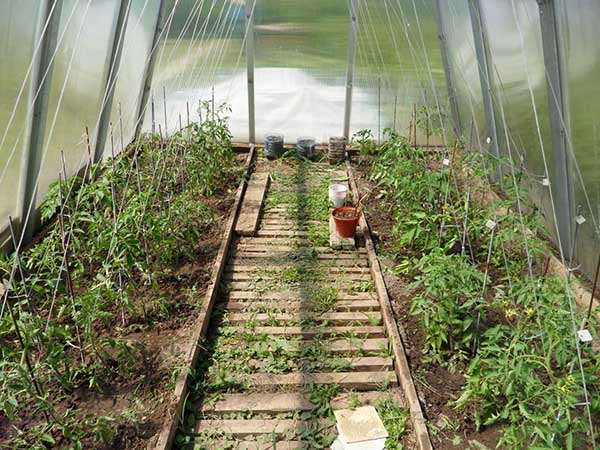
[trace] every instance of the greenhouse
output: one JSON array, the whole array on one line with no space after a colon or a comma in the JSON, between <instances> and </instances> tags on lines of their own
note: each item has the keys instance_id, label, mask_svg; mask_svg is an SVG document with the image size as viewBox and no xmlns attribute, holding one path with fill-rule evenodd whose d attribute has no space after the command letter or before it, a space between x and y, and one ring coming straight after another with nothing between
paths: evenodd
<instances>
[{"instance_id":1,"label":"greenhouse","mask_svg":"<svg viewBox=\"0 0 600 450\"><path fill-rule=\"evenodd\" d=\"M1 0L0 13L0 449L286 450L291 449L378 450L587 450L600 448L600 347L598 343L600 256L600 105L599 0Z\"/></svg>"}]
</instances>

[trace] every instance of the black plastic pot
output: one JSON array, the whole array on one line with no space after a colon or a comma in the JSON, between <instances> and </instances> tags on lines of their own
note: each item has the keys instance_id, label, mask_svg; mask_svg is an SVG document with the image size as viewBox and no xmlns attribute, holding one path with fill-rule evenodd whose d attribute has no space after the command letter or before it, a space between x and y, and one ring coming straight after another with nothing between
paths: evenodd
<instances>
[{"instance_id":1,"label":"black plastic pot","mask_svg":"<svg viewBox=\"0 0 600 450\"><path fill-rule=\"evenodd\" d=\"M315 139L311 138L299 138L297 141L296 152L297 150L297 157L302 159L305 158L309 159L313 159L315 155Z\"/></svg>"},{"instance_id":2,"label":"black plastic pot","mask_svg":"<svg viewBox=\"0 0 600 450\"><path fill-rule=\"evenodd\" d=\"M284 139L282 135L275 134L265 135L264 145L265 156L269 159L275 159L283 155L284 151Z\"/></svg>"}]
</instances>

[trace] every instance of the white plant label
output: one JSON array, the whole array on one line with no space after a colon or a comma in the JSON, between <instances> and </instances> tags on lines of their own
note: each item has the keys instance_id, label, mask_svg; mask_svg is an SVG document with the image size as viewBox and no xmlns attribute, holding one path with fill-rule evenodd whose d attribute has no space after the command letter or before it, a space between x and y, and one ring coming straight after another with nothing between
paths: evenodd
<instances>
[{"instance_id":1,"label":"white plant label","mask_svg":"<svg viewBox=\"0 0 600 450\"><path fill-rule=\"evenodd\" d=\"M491 230L493 230L496 226L496 222L490 219L486 222L485 226Z\"/></svg>"},{"instance_id":2,"label":"white plant label","mask_svg":"<svg viewBox=\"0 0 600 450\"><path fill-rule=\"evenodd\" d=\"M576 216L575 220L578 225L581 225L585 223L586 221L585 217L581 215L577 215L579 216Z\"/></svg>"},{"instance_id":3,"label":"white plant label","mask_svg":"<svg viewBox=\"0 0 600 450\"><path fill-rule=\"evenodd\" d=\"M593 339L591 334L588 329L582 329L577 332L579 337L580 341L584 343L591 342L592 340Z\"/></svg>"},{"instance_id":4,"label":"white plant label","mask_svg":"<svg viewBox=\"0 0 600 450\"><path fill-rule=\"evenodd\" d=\"M445 166L449 166L450 162L449 159L445 158L444 160L443 158L442 165Z\"/></svg>"},{"instance_id":5,"label":"white plant label","mask_svg":"<svg viewBox=\"0 0 600 450\"><path fill-rule=\"evenodd\" d=\"M542 183L543 186L549 186L550 184L550 182L548 178L543 178Z\"/></svg>"}]
</instances>

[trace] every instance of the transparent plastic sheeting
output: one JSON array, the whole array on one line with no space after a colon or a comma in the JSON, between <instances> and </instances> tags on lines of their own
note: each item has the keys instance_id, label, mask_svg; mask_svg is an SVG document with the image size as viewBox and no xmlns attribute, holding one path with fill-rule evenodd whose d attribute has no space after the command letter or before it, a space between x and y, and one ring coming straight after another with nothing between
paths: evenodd
<instances>
[{"instance_id":1,"label":"transparent plastic sheeting","mask_svg":"<svg viewBox=\"0 0 600 450\"><path fill-rule=\"evenodd\" d=\"M119 66L116 73L117 79L114 90L114 95L110 119L113 129L113 136L112 143L109 134L104 151L104 156L110 156L113 150L117 153L125 146L133 140L137 124L137 116L139 111L145 77L153 44L154 34L160 6L160 0L130 0L131 4L125 33L122 39L122 52Z\"/></svg>"},{"instance_id":2,"label":"transparent plastic sheeting","mask_svg":"<svg viewBox=\"0 0 600 450\"><path fill-rule=\"evenodd\" d=\"M261 141L266 133L275 131L283 134L287 142L295 142L299 136L312 136L319 142L327 142L329 137L342 134L343 130L349 27L349 8L347 0L324 0L312 1L282 0L257 0L255 16L255 87L256 109L256 138ZM360 121L362 111L357 111L354 119ZM354 92L359 97L361 92Z\"/></svg>"},{"instance_id":3,"label":"transparent plastic sheeting","mask_svg":"<svg viewBox=\"0 0 600 450\"><path fill-rule=\"evenodd\" d=\"M113 37L115 30L120 1L116 0L93 1L63 0L58 35L58 51L52 66L52 76L46 120L45 138L42 147L42 166L37 194L36 205L41 203L50 183L58 179L58 175L62 170L61 151L64 151L67 175L72 175L85 165L89 159L88 154L85 129L89 127L92 143L92 152L105 89Z\"/></svg>"},{"instance_id":4,"label":"transparent plastic sheeting","mask_svg":"<svg viewBox=\"0 0 600 450\"><path fill-rule=\"evenodd\" d=\"M41 1L37 0L3 0L0 4L0 230L5 229L8 215L18 216L18 200L20 192L19 184L21 180L23 156L30 128L30 120L28 116L28 110L33 98L32 79L30 67L40 30L43 25L40 12Z\"/></svg>"},{"instance_id":5,"label":"transparent plastic sheeting","mask_svg":"<svg viewBox=\"0 0 600 450\"><path fill-rule=\"evenodd\" d=\"M487 139L491 134L486 120L483 103L478 63L476 54L468 4L468 0L455 0L447 2L440 2L441 16L446 43L449 62L449 67L458 105L460 126L462 134L466 141L468 148L473 148L482 151L490 151Z\"/></svg>"},{"instance_id":6,"label":"transparent plastic sheeting","mask_svg":"<svg viewBox=\"0 0 600 450\"><path fill-rule=\"evenodd\" d=\"M552 159L552 143L549 119L546 79L539 13L539 8L536 0L488 0L481 2L483 21L489 45L492 79L492 85L500 150L503 157L507 158L511 156L517 171L523 169L526 175L525 180L532 199L540 206L544 224L549 235L555 237L556 233L549 190L543 183L544 178L553 176ZM546 155L548 170L547 174L544 166L542 152ZM510 174L508 168L505 173Z\"/></svg>"},{"instance_id":7,"label":"transparent plastic sheeting","mask_svg":"<svg viewBox=\"0 0 600 450\"><path fill-rule=\"evenodd\" d=\"M600 16L600 3L596 0L560 0L557 15L562 18L561 28L564 36L563 44L565 56L564 61L567 95L567 113L566 124L570 132L570 152L572 157L570 161L574 194L573 212L575 213L581 204L581 214L587 220L580 228L576 243L576 257L588 275L593 276L600 251L600 245L597 234L598 220L600 216L600 84L597 77L600 72L600 28L597 21Z\"/></svg>"},{"instance_id":8,"label":"transparent plastic sheeting","mask_svg":"<svg viewBox=\"0 0 600 450\"><path fill-rule=\"evenodd\" d=\"M214 92L215 104L228 103L232 109L230 120L230 128L237 140L248 141L248 107L246 65L246 55L244 49L245 25L245 0L216 0L212 1L192 0L166 0L165 23L166 32L161 41L158 51L152 85L152 93L155 104L154 126L155 132L166 130L170 133L179 129L179 116L185 126L189 106L191 121L198 121L198 112L199 101L211 101ZM151 131L153 127L152 109L150 103L146 108L144 131Z\"/></svg>"},{"instance_id":9,"label":"transparent plastic sheeting","mask_svg":"<svg viewBox=\"0 0 600 450\"><path fill-rule=\"evenodd\" d=\"M424 105L439 124L440 111L445 126L449 123L448 94L440 50L434 0L360 0L358 20L359 26L355 72L355 84L351 126L351 133L367 128L373 129L376 139L386 127L395 128L402 134L408 135L408 129L415 105L419 111Z\"/></svg>"}]
</instances>

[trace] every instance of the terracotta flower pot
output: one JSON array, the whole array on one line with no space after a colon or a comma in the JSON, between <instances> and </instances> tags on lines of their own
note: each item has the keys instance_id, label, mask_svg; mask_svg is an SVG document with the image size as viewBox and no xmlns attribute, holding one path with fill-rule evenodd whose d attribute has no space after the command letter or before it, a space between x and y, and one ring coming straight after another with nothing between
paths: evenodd
<instances>
[{"instance_id":1,"label":"terracotta flower pot","mask_svg":"<svg viewBox=\"0 0 600 450\"><path fill-rule=\"evenodd\" d=\"M340 207L334 209L332 213L336 226L338 233L340 237L349 238L354 237L355 232L360 218L360 211L357 215L357 209L353 207Z\"/></svg>"}]
</instances>

